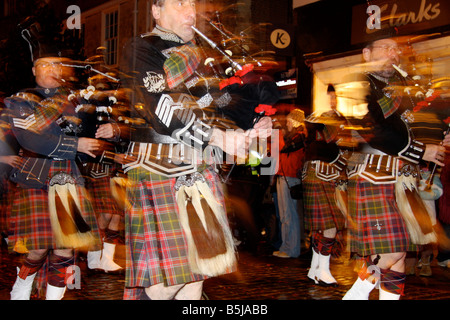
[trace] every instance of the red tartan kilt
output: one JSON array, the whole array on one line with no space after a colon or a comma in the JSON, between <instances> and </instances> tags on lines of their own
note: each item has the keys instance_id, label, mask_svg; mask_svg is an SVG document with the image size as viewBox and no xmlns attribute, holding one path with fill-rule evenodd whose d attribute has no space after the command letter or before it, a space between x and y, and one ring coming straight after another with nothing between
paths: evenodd
<instances>
[{"instance_id":1,"label":"red tartan kilt","mask_svg":"<svg viewBox=\"0 0 450 320\"><path fill-rule=\"evenodd\" d=\"M357 176L349 179L348 188L349 218L348 225L350 239L351 251L363 256L378 254L401 252L408 251L410 242L407 228L397 206L395 198L395 184L385 184L375 185Z\"/></svg>"},{"instance_id":2,"label":"red tartan kilt","mask_svg":"<svg viewBox=\"0 0 450 320\"><path fill-rule=\"evenodd\" d=\"M49 249L57 249L51 225L48 203L48 191L43 189L26 189L18 186L14 197L10 219L10 234L9 239L10 248L13 249L14 245L17 240L23 240L28 250ZM77 192L80 198L81 208L81 213L84 219L90 227L95 238L100 239L97 224L91 203L88 198L84 187L77 185ZM50 180L53 175L60 172L72 174L71 161L53 161L47 181L47 188Z\"/></svg>"},{"instance_id":3,"label":"red tartan kilt","mask_svg":"<svg viewBox=\"0 0 450 320\"><path fill-rule=\"evenodd\" d=\"M306 177L302 180L303 186L303 199L304 211L305 229L312 231L325 230L333 228L337 228L337 230L342 230L345 225L345 217L336 204L335 195L335 186L334 181L324 181L318 178L315 173L315 169L309 164Z\"/></svg>"},{"instance_id":4,"label":"red tartan kilt","mask_svg":"<svg viewBox=\"0 0 450 320\"><path fill-rule=\"evenodd\" d=\"M9 228L9 224L11 208L12 202L14 198L15 184L8 180L2 182L4 185L3 193L0 196L0 231L7 234Z\"/></svg>"},{"instance_id":5,"label":"red tartan kilt","mask_svg":"<svg viewBox=\"0 0 450 320\"><path fill-rule=\"evenodd\" d=\"M115 214L123 216L124 212L120 210L118 205L116 201L112 195L111 190L110 183L111 177L103 177L101 178L92 178L88 186L88 191L90 195L97 215L111 214Z\"/></svg>"}]
</instances>

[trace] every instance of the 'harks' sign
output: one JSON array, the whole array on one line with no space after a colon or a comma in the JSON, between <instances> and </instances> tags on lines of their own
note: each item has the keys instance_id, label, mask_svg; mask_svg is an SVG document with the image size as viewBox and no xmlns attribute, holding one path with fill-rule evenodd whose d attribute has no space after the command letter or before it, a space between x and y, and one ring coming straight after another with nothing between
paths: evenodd
<instances>
[{"instance_id":1,"label":"'harks' sign","mask_svg":"<svg viewBox=\"0 0 450 320\"><path fill-rule=\"evenodd\" d=\"M438 27L448 25L450 20L450 1L446 0L395 0L393 1L381 0L370 1L370 5L365 4L353 7L352 16L352 34L351 43L356 44L365 42L371 39L380 29L393 27L398 28L399 35L415 33L420 33Z\"/></svg>"}]
</instances>

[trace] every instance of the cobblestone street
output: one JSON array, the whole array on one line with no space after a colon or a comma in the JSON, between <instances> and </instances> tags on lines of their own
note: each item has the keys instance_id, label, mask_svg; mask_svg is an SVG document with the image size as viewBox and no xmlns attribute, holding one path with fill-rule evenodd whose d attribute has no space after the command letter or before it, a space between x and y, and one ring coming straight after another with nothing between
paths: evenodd
<instances>
[{"instance_id":1,"label":"cobblestone street","mask_svg":"<svg viewBox=\"0 0 450 320\"><path fill-rule=\"evenodd\" d=\"M206 280L204 286L205 299L213 300L341 300L346 291L350 288L356 278L356 274L354 271L355 263L343 257L331 261L331 271L339 284L337 288L318 286L309 281L306 276L310 262L310 255L306 253L295 259L291 258L279 258L272 256L270 252L250 252L242 248L239 252L239 260L238 271L231 274ZM81 269L81 288L68 290L64 298L66 300L122 300L124 281L124 274L106 274L88 272L85 261L81 255L78 263ZM450 269L439 267L434 260L432 267L433 274L430 278L417 275L408 276L404 295L401 300L450 300ZM20 258L7 253L6 248L3 247L0 257L0 300L9 300L9 293L15 278L15 262ZM116 256L116 261L123 266L123 246ZM371 300L378 300L378 290L374 290L371 295Z\"/></svg>"}]
</instances>

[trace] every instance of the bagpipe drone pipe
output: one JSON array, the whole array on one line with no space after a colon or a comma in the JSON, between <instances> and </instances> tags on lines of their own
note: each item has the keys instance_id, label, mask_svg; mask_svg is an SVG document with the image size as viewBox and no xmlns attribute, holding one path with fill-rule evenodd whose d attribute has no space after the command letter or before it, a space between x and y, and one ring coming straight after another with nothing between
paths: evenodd
<instances>
[{"instance_id":1,"label":"bagpipe drone pipe","mask_svg":"<svg viewBox=\"0 0 450 320\"><path fill-rule=\"evenodd\" d=\"M96 56L81 62L74 61L73 63L67 65L76 68L82 68L86 70L88 74L84 87L76 90L72 90L68 100L75 106L75 110L80 122L80 129L76 136L83 137L95 138L96 132L100 125L110 123L113 129L113 142L109 139L98 139L103 141L102 147L95 160L85 155L79 155L78 157L81 163L90 162L104 162L109 164L113 164L114 153L123 153L126 148L126 141L122 141L121 136L127 136L123 131L127 129L130 117L128 98L126 91L120 88L120 82L117 76L117 72L104 70L103 64Z\"/></svg>"},{"instance_id":2,"label":"bagpipe drone pipe","mask_svg":"<svg viewBox=\"0 0 450 320\"><path fill-rule=\"evenodd\" d=\"M240 57L245 64L240 63L238 59L233 57L230 50L223 49L198 29L196 27L192 27L199 37L198 42L205 52L206 58L202 67L211 70L217 85L217 95L220 97L214 101L224 116L234 121L237 126L244 130L252 128L257 121L264 115L269 116L274 114L276 110L273 106L277 103L280 98L280 93L274 80L269 75L258 72L257 68L263 64L249 55L245 57ZM203 41L208 44L211 50L201 46ZM242 48L241 52L246 54L246 50Z\"/></svg>"}]
</instances>

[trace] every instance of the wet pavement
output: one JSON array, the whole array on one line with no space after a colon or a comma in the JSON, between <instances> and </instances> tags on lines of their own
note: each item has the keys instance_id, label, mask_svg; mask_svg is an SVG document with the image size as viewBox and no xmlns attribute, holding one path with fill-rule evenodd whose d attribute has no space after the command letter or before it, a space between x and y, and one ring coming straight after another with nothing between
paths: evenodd
<instances>
[{"instance_id":1,"label":"wet pavement","mask_svg":"<svg viewBox=\"0 0 450 320\"><path fill-rule=\"evenodd\" d=\"M277 300L340 300L356 279L355 266L355 261L351 260L345 255L331 260L331 270L339 285L338 287L324 287L312 284L306 276L310 262L310 252L306 252L298 258L280 258L272 256L271 249L263 246L255 250L249 250L245 248L239 248L239 259L238 270L234 273L206 280L204 286L204 295L205 299L220 301L225 300ZM122 300L124 281L124 274L115 274L93 273L88 271L84 257L79 255L79 265L81 272L81 287L68 290L64 298L66 300ZM417 275L408 276L405 289L405 294L401 300L450 300L450 269L438 266L435 259L432 264L433 276L425 277ZM21 256L9 254L3 245L0 255L0 300L9 300L9 293L15 278L15 266ZM115 258L117 263L124 265L124 247L120 246ZM378 291L374 290L371 295L371 300L378 300Z\"/></svg>"}]
</instances>

